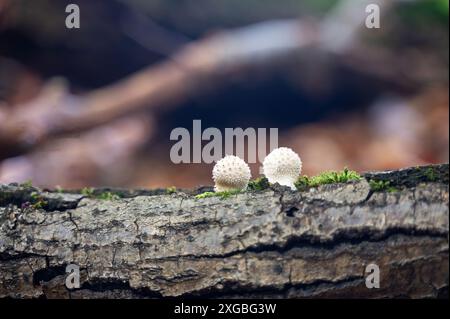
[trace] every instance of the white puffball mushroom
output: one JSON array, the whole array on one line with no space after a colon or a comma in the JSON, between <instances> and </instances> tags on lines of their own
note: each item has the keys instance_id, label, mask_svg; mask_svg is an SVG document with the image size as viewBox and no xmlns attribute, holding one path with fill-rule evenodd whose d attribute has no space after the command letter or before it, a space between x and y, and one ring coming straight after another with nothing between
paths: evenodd
<instances>
[{"instance_id":1,"label":"white puffball mushroom","mask_svg":"<svg viewBox=\"0 0 450 319\"><path fill-rule=\"evenodd\" d=\"M268 155L266 157L263 162L263 172L266 177L270 183L277 183L284 186L288 186L295 190L296 188L294 184L300 175L302 167L302 163L300 158L298 154L291 149L286 147L281 147L274 150Z\"/></svg>"},{"instance_id":2,"label":"white puffball mushroom","mask_svg":"<svg viewBox=\"0 0 450 319\"><path fill-rule=\"evenodd\" d=\"M249 167L245 161L240 158L236 156L231 155L227 155L217 162L213 169L213 179L215 183L215 191L217 192L235 190L243 190L246 188L251 177L251 172Z\"/></svg>"}]
</instances>

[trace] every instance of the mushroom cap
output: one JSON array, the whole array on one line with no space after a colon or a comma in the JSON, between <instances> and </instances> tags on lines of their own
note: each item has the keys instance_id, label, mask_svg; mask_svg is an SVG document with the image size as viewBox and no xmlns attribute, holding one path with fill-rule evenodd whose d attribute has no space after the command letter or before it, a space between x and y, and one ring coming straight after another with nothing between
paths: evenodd
<instances>
[{"instance_id":1,"label":"mushroom cap","mask_svg":"<svg viewBox=\"0 0 450 319\"><path fill-rule=\"evenodd\" d=\"M217 162L213 169L213 179L215 183L215 191L242 190L246 188L251 177L251 172L249 167L245 161L240 158L236 156L231 155L227 155Z\"/></svg>"},{"instance_id":2,"label":"mushroom cap","mask_svg":"<svg viewBox=\"0 0 450 319\"><path fill-rule=\"evenodd\" d=\"M300 158L298 154L291 149L286 147L281 147L274 150L268 155L266 157L263 162L263 172L266 177L270 183L277 183L281 185L288 186L295 190L294 184L300 175L302 167L302 163Z\"/></svg>"}]
</instances>

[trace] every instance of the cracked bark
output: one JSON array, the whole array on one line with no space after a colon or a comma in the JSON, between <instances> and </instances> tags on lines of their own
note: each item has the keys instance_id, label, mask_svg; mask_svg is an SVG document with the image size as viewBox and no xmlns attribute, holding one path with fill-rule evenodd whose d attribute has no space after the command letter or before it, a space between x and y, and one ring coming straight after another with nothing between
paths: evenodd
<instances>
[{"instance_id":1,"label":"cracked bark","mask_svg":"<svg viewBox=\"0 0 450 319\"><path fill-rule=\"evenodd\" d=\"M276 186L265 190L242 193L226 199L215 198L195 199L191 192L178 192L170 195L161 190L148 191L110 190L122 195L121 199L111 201L85 197L75 193L58 193L13 184L0 186L0 297L27 298L152 298L177 296L192 297L364 297L372 298L397 297L423 298L448 297L448 174L448 164L387 172L367 173L361 181L344 184L325 185L299 192ZM69 290L65 287L65 267L71 263L79 265L81 270L81 289ZM365 267L371 263L379 265L381 278L379 289L367 289ZM367 179L390 180L396 191L371 191ZM32 201L37 195L42 202L39 209Z\"/></svg>"}]
</instances>

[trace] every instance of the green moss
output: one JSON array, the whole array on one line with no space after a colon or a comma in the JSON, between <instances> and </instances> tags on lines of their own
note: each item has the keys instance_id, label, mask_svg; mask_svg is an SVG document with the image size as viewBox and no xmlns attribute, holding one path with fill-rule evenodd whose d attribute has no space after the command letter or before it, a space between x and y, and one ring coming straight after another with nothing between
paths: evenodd
<instances>
[{"instance_id":1,"label":"green moss","mask_svg":"<svg viewBox=\"0 0 450 319\"><path fill-rule=\"evenodd\" d=\"M121 198L121 196L119 194L111 192L104 192L96 193L96 191L92 188L84 188L81 190L81 194L89 198L95 199L106 200L116 200Z\"/></svg>"},{"instance_id":2,"label":"green moss","mask_svg":"<svg viewBox=\"0 0 450 319\"><path fill-rule=\"evenodd\" d=\"M236 190L225 191L219 192L206 192L199 194L195 196L196 199L200 199L214 197L220 197L221 199L225 199L230 197L230 196L238 194L244 192L244 191L236 189ZM269 184L267 178L263 177L260 177L256 179L249 182L247 189L249 191L260 191L269 188Z\"/></svg>"},{"instance_id":3,"label":"green moss","mask_svg":"<svg viewBox=\"0 0 450 319\"><path fill-rule=\"evenodd\" d=\"M391 185L390 181L382 180L369 180L369 184L372 191L377 192L384 191L391 192L395 192L399 190L396 187L392 186Z\"/></svg>"},{"instance_id":4,"label":"green moss","mask_svg":"<svg viewBox=\"0 0 450 319\"><path fill-rule=\"evenodd\" d=\"M174 186L170 186L172 187L167 187L166 190L166 194L172 194L177 192L177 188Z\"/></svg>"},{"instance_id":5,"label":"green moss","mask_svg":"<svg viewBox=\"0 0 450 319\"><path fill-rule=\"evenodd\" d=\"M37 192L33 192L30 194L30 198L34 201L35 201L39 200L40 197L38 193Z\"/></svg>"},{"instance_id":6,"label":"green moss","mask_svg":"<svg viewBox=\"0 0 450 319\"><path fill-rule=\"evenodd\" d=\"M217 196L217 193L213 192L205 192L200 194L199 194L195 196L196 199L200 199L212 197Z\"/></svg>"},{"instance_id":7,"label":"green moss","mask_svg":"<svg viewBox=\"0 0 450 319\"><path fill-rule=\"evenodd\" d=\"M242 192L239 190L230 190L232 191L213 192L205 192L201 194L199 194L195 196L196 199L200 199L212 197L220 197L221 199L225 199L230 197L231 196Z\"/></svg>"},{"instance_id":8,"label":"green moss","mask_svg":"<svg viewBox=\"0 0 450 319\"><path fill-rule=\"evenodd\" d=\"M60 186L56 186L55 188L55 192L59 193L63 193L64 191L64 189Z\"/></svg>"},{"instance_id":9,"label":"green moss","mask_svg":"<svg viewBox=\"0 0 450 319\"><path fill-rule=\"evenodd\" d=\"M310 187L311 187L311 178L305 175L301 176L300 176L296 182L294 184L298 191L299 190L304 190Z\"/></svg>"},{"instance_id":10,"label":"green moss","mask_svg":"<svg viewBox=\"0 0 450 319\"><path fill-rule=\"evenodd\" d=\"M45 201L39 201L31 205L34 209L41 209L47 205L47 202Z\"/></svg>"},{"instance_id":11,"label":"green moss","mask_svg":"<svg viewBox=\"0 0 450 319\"><path fill-rule=\"evenodd\" d=\"M260 177L256 179L249 182L247 189L251 191L260 191L269 188L269 186L270 186L268 181L267 178L263 177Z\"/></svg>"},{"instance_id":12,"label":"green moss","mask_svg":"<svg viewBox=\"0 0 450 319\"><path fill-rule=\"evenodd\" d=\"M116 194L109 192L104 192L95 197L102 200L116 200L120 199L120 196Z\"/></svg>"},{"instance_id":13,"label":"green moss","mask_svg":"<svg viewBox=\"0 0 450 319\"><path fill-rule=\"evenodd\" d=\"M438 176L432 167L430 167L426 169L424 173L425 173L425 175L428 180L429 181L433 182L437 180L438 178Z\"/></svg>"},{"instance_id":14,"label":"green moss","mask_svg":"<svg viewBox=\"0 0 450 319\"><path fill-rule=\"evenodd\" d=\"M92 188L86 187L81 190L81 194L87 197L93 197L94 195L94 189Z\"/></svg>"},{"instance_id":15,"label":"green moss","mask_svg":"<svg viewBox=\"0 0 450 319\"><path fill-rule=\"evenodd\" d=\"M45 198L42 197L42 196L35 192L33 192L30 194L31 202L31 206L35 209L40 209L44 207L49 203L43 199Z\"/></svg>"},{"instance_id":16,"label":"green moss","mask_svg":"<svg viewBox=\"0 0 450 319\"><path fill-rule=\"evenodd\" d=\"M30 179L20 184L20 186L25 188L29 188L33 187L32 182L32 180Z\"/></svg>"},{"instance_id":17,"label":"green moss","mask_svg":"<svg viewBox=\"0 0 450 319\"><path fill-rule=\"evenodd\" d=\"M355 171L349 170L348 168L344 168L344 170L340 171L328 171L312 177L302 176L296 181L295 185L298 190L303 190L310 187L316 187L320 185L328 184L341 183L346 183L352 181L357 181L361 179L361 176Z\"/></svg>"}]
</instances>

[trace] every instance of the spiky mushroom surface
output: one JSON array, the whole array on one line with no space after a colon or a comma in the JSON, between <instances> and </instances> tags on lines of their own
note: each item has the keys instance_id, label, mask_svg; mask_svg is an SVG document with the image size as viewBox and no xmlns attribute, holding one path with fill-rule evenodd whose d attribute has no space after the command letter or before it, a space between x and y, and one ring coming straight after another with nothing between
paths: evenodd
<instances>
[{"instance_id":1,"label":"spiky mushroom surface","mask_svg":"<svg viewBox=\"0 0 450 319\"><path fill-rule=\"evenodd\" d=\"M249 166L240 158L236 156L231 155L227 155L222 159L217 162L213 169L213 179L215 183L215 191L217 192L235 190L242 190L246 188L251 177L251 172Z\"/></svg>"},{"instance_id":2,"label":"spiky mushroom surface","mask_svg":"<svg viewBox=\"0 0 450 319\"><path fill-rule=\"evenodd\" d=\"M270 183L278 183L278 184L291 187L294 191L296 189L294 184L300 175L302 167L302 163L300 158L298 154L291 149L286 147L281 147L274 150L268 155L266 157L263 162L263 172L266 177Z\"/></svg>"}]
</instances>

